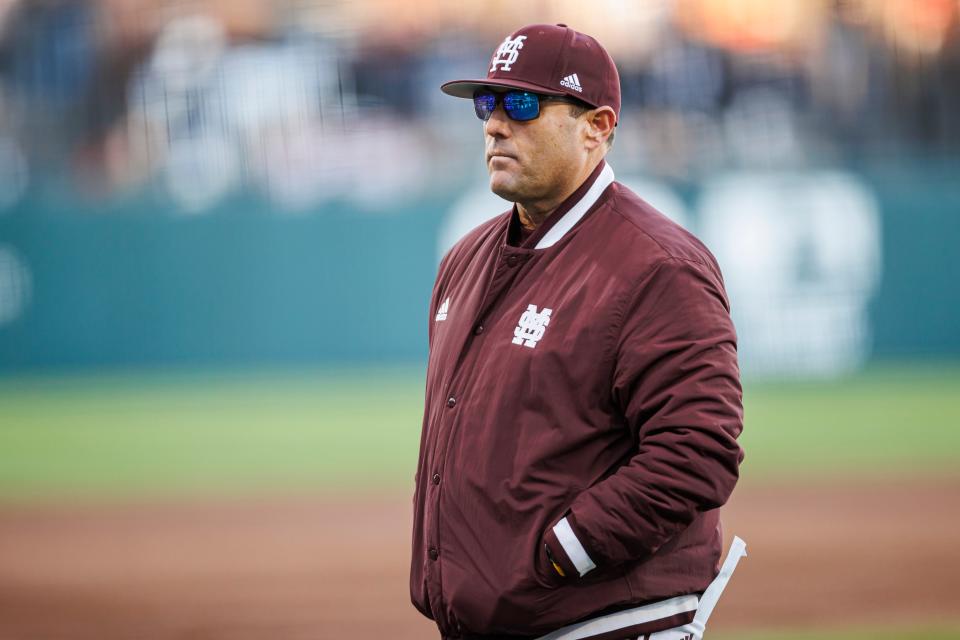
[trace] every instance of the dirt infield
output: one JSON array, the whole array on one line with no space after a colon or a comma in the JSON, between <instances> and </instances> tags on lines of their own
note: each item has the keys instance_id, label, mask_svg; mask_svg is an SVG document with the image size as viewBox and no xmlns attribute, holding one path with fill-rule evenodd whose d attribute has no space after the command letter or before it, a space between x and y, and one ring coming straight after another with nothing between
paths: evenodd
<instances>
[{"instance_id":1,"label":"dirt infield","mask_svg":"<svg viewBox=\"0 0 960 640\"><path fill-rule=\"evenodd\" d=\"M409 640L438 638L435 628L409 605L407 582L409 552L410 494L351 502L319 498L263 501L85 507L0 508L0 638L115 638L160 639L331 638ZM899 485L739 488L725 515L725 529L746 539L748 551L709 625L717 632L748 628L876 625L960 620L953 589L960 574L960 480Z\"/></svg>"}]
</instances>

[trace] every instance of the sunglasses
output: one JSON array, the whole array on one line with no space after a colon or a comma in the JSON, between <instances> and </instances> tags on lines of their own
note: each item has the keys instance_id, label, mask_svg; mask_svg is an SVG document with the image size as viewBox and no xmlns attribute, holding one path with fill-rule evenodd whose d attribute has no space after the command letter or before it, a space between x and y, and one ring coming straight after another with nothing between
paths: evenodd
<instances>
[{"instance_id":1,"label":"sunglasses","mask_svg":"<svg viewBox=\"0 0 960 640\"><path fill-rule=\"evenodd\" d=\"M501 93L480 89L473 94L473 101L477 117L483 121L489 120L498 105L502 102L504 111L509 118L516 121L529 121L537 118L540 114L540 102L552 100L577 104L582 102L566 96L558 96L546 95L520 90L512 90Z\"/></svg>"}]
</instances>

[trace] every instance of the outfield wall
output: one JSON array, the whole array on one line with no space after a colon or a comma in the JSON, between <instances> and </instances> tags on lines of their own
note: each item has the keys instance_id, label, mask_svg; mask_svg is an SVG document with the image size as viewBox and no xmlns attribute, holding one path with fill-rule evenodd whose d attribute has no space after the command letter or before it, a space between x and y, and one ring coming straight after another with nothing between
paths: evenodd
<instances>
[{"instance_id":1,"label":"outfield wall","mask_svg":"<svg viewBox=\"0 0 960 640\"><path fill-rule=\"evenodd\" d=\"M332 202L313 212L284 215L256 197L236 198L202 214L174 214L166 199L157 195L103 206L35 192L0 214L0 369L8 371L53 367L96 366L280 364L419 360L425 357L427 309L445 217L464 191L382 212L361 211L345 202ZM854 206L828 194L806 199L769 189L759 200L730 185L766 183L768 174L727 183L727 210L739 215L754 202L764 202L759 218L738 219L728 225L706 204L724 177L693 186L663 187L677 196L677 215L719 253L736 313L755 306L761 322L773 296L766 284L744 298L735 271L742 270L749 286L755 273L779 273L777 295L792 303L816 288L820 300L835 301L833 316L781 308L767 323L795 322L790 334L807 329L813 336L850 334L835 311L846 304L834 284L853 281L863 308L863 326L853 330L854 364L873 357L960 357L960 290L956 261L960 224L960 170L943 165L842 173L862 188L876 208L875 230L869 215L856 224L870 232L861 237L837 222ZM749 246L773 267L732 264ZM756 229L778 227L791 246L779 249ZM826 173L792 173L789 183L824 184ZM741 340L759 333L753 318L740 320ZM760 363L763 354L747 343L743 358ZM820 205L822 210L808 226L804 216ZM777 258L789 250L795 259L787 265ZM837 346L828 342L819 346L826 353L836 353ZM800 344L795 351L806 352L818 346ZM863 255L851 263L851 250Z\"/></svg>"}]
</instances>

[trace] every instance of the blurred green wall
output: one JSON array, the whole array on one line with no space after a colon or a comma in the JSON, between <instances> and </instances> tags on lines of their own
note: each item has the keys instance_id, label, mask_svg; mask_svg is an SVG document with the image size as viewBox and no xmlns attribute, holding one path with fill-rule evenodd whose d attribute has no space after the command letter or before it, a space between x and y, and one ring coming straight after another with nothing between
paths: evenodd
<instances>
[{"instance_id":1,"label":"blurred green wall","mask_svg":"<svg viewBox=\"0 0 960 640\"><path fill-rule=\"evenodd\" d=\"M105 207L34 194L0 217L0 247L12 248L30 271L29 293L22 314L0 326L0 369L9 371L57 366L185 364L275 364L360 361L407 361L425 358L427 307L437 261L436 234L449 202L444 200L377 214L334 204L307 214L283 216L255 198L238 198L200 216L174 215L159 197L112 203ZM957 262L960 233L960 180L956 168L919 167L859 173L874 188L881 206L883 254L882 283L870 306L874 357L960 356L960 291ZM696 188L684 193L695 200Z\"/></svg>"},{"instance_id":2,"label":"blurred green wall","mask_svg":"<svg viewBox=\"0 0 960 640\"><path fill-rule=\"evenodd\" d=\"M247 200L223 205L217 211L194 217L169 215L158 205L130 203L120 211L80 211L63 205L28 202L0 220L0 243L14 248L31 272L29 300L21 316L0 327L0 367L7 369L56 365L297 363L323 361L383 361L420 359L425 353L427 307L436 264L435 232L441 207L437 205L376 216L336 207L299 217L275 215L266 205Z\"/></svg>"}]
</instances>

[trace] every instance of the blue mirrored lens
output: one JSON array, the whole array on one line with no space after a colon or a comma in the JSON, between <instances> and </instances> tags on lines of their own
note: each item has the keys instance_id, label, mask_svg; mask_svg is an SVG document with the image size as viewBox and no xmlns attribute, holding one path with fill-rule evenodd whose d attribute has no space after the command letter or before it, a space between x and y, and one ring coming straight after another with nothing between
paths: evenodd
<instances>
[{"instance_id":1,"label":"blue mirrored lens","mask_svg":"<svg viewBox=\"0 0 960 640\"><path fill-rule=\"evenodd\" d=\"M497 100L495 95L491 92L483 91L479 91L474 94L473 99L477 117L485 121L489 119L495 109Z\"/></svg>"},{"instance_id":2,"label":"blue mirrored lens","mask_svg":"<svg viewBox=\"0 0 960 640\"><path fill-rule=\"evenodd\" d=\"M524 91L510 91L505 94L503 101L505 110L509 118L519 121L525 121L535 119L539 114L539 100L536 94Z\"/></svg>"},{"instance_id":3,"label":"blue mirrored lens","mask_svg":"<svg viewBox=\"0 0 960 640\"><path fill-rule=\"evenodd\" d=\"M499 94L484 90L478 90L473 97L474 104L477 117L484 121L489 120L495 110L498 103L502 100L506 115L511 119L518 121L527 121L537 118L540 110L539 99L537 94L525 91L514 90Z\"/></svg>"}]
</instances>

